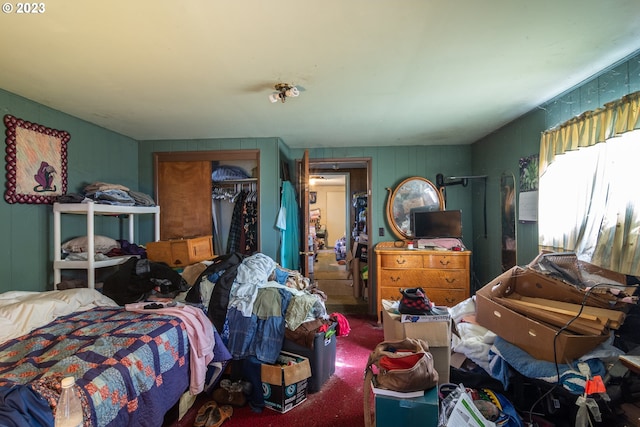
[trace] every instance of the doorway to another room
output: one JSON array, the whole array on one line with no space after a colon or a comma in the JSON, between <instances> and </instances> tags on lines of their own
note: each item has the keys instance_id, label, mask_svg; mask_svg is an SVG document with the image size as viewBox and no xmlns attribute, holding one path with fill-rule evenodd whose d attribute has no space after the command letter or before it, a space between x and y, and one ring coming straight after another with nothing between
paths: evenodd
<instances>
[{"instance_id":1,"label":"doorway to another room","mask_svg":"<svg viewBox=\"0 0 640 427\"><path fill-rule=\"evenodd\" d=\"M327 296L327 311L332 312L337 311L345 313L367 313L369 300L366 279L367 270L365 249L365 262L361 262L362 254L356 256L357 248L368 247L366 203L362 203L368 193L368 162L349 159L313 160L309 162L309 197L310 228L315 239L316 249L313 271L313 279L317 282L318 286ZM365 275L363 280L363 267Z\"/></svg>"}]
</instances>

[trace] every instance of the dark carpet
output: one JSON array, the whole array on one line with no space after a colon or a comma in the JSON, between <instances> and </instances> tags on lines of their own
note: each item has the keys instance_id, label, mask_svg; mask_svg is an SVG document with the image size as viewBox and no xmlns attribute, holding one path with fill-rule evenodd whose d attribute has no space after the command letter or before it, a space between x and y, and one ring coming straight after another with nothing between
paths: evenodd
<instances>
[{"instance_id":1,"label":"dark carpet","mask_svg":"<svg viewBox=\"0 0 640 427\"><path fill-rule=\"evenodd\" d=\"M355 427L364 426L363 397L363 386L364 370L369 354L377 344L383 340L383 330L374 317L363 315L346 315L352 331L346 336L337 337L335 373L327 380L319 391L308 395L307 400L283 414L265 408L262 413L255 413L247 406L235 408L233 416L222 425L231 427L295 426L316 427L324 426L343 427ZM173 427L192 427L197 408L210 398L203 394L187 414Z\"/></svg>"}]
</instances>

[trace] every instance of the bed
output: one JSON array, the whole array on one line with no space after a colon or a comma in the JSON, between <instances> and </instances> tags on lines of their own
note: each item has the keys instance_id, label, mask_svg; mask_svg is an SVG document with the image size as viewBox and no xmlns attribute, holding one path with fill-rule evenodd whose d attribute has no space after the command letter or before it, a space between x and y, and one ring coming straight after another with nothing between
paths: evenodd
<instances>
[{"instance_id":1,"label":"bed","mask_svg":"<svg viewBox=\"0 0 640 427\"><path fill-rule=\"evenodd\" d=\"M16 425L34 425L36 419L42 425L53 425L53 416L60 391L60 380L66 376L73 375L80 390L86 426L122 426L129 425L158 427L162 425L165 413L177 403L185 392L201 390L204 382L201 369L196 385L190 364L207 353L204 362L211 362L213 352L203 351L203 344L213 347L214 341L201 340L197 353L190 352L193 326L188 320L157 310L127 310L93 289L85 288L46 292L10 292L0 295L0 393L0 416L17 417ZM15 403L16 390L32 398L28 405ZM201 328L214 330L205 315ZM191 323L198 318L196 308L192 307Z\"/></svg>"}]
</instances>

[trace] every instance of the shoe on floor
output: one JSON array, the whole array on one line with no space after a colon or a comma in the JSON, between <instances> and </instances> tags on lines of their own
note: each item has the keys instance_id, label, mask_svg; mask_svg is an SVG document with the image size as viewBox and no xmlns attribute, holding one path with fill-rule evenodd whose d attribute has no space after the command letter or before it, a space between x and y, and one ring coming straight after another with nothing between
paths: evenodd
<instances>
[{"instance_id":1,"label":"shoe on floor","mask_svg":"<svg viewBox=\"0 0 640 427\"><path fill-rule=\"evenodd\" d=\"M216 400L211 400L204 403L198 411L194 422L193 427L204 427L208 426L207 422L210 417L211 413L218 407Z\"/></svg>"},{"instance_id":2,"label":"shoe on floor","mask_svg":"<svg viewBox=\"0 0 640 427\"><path fill-rule=\"evenodd\" d=\"M246 397L242 391L230 391L221 387L213 391L212 397L218 404L223 405L230 405L238 407L244 406L247 402Z\"/></svg>"},{"instance_id":3,"label":"shoe on floor","mask_svg":"<svg viewBox=\"0 0 640 427\"><path fill-rule=\"evenodd\" d=\"M221 406L216 406L209 414L205 427L218 427L222 425L227 419L230 419L233 413L233 408L229 405L223 405Z\"/></svg>"}]
</instances>

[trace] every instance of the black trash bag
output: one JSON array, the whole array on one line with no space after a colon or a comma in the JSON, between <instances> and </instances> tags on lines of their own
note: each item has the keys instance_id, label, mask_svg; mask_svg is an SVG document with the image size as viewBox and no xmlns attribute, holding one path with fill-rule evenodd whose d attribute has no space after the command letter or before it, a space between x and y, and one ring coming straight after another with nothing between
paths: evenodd
<instances>
[{"instance_id":1,"label":"black trash bag","mask_svg":"<svg viewBox=\"0 0 640 427\"><path fill-rule=\"evenodd\" d=\"M187 289L188 285L181 275L166 264L152 262L147 259L139 259L134 257L119 266L118 270L106 278L103 287L103 294L109 297L122 306L126 304L141 301L153 293L159 294L161 296L174 297L180 292Z\"/></svg>"}]
</instances>

